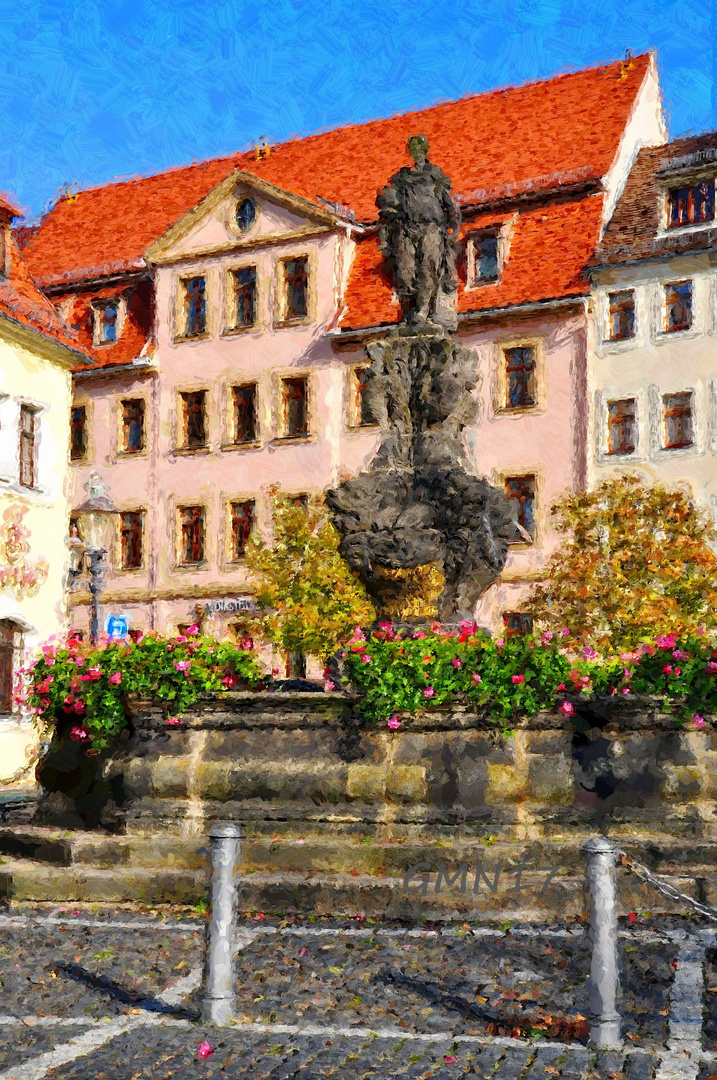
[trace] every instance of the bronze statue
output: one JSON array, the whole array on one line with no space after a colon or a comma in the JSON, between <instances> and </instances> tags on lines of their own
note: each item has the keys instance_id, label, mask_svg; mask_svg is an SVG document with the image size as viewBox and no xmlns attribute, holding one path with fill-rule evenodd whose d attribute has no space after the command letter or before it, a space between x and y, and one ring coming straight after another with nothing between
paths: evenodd
<instances>
[{"instance_id":1,"label":"bronze statue","mask_svg":"<svg viewBox=\"0 0 717 1080\"><path fill-rule=\"evenodd\" d=\"M456 286L455 261L455 242L459 227L459 216L450 194L451 183L441 169L429 162L427 156L429 145L424 135L415 135L408 141L408 148L414 162L414 167L404 167L394 174L377 199L379 214L381 249L401 303L403 320L415 326L451 322L450 309L455 309L455 303L448 305L448 320L444 311L441 294L455 296Z\"/></svg>"}]
</instances>

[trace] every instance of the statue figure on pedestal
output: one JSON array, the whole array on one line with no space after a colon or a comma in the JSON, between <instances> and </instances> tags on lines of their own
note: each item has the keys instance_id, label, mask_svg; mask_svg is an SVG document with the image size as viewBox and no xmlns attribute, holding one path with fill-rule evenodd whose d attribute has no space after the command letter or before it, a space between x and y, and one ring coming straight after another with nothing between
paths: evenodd
<instances>
[{"instance_id":1,"label":"statue figure on pedestal","mask_svg":"<svg viewBox=\"0 0 717 1080\"><path fill-rule=\"evenodd\" d=\"M455 339L457 290L455 252L459 218L450 196L450 182L443 172L427 160L428 144L424 136L413 136L408 143L415 167L399 169L378 197L382 249L390 277L402 304L402 321L397 329L366 347L370 365L363 400L381 431L381 442L368 468L326 494L334 522L342 535L342 552L353 569L358 572L381 613L385 613L396 582L386 575L432 565L442 572L444 584L435 612L444 622L472 618L476 600L500 574L507 556L508 543L516 534L515 511L503 491L478 476L464 449L462 429L478 420L478 405L474 393L478 380L478 354Z\"/></svg>"},{"instance_id":2,"label":"statue figure on pedestal","mask_svg":"<svg viewBox=\"0 0 717 1080\"><path fill-rule=\"evenodd\" d=\"M379 214L381 249L401 303L403 320L416 328L431 322L446 326L445 306L441 293L450 296L456 292L455 245L459 227L459 216L450 194L451 183L441 169L429 162L427 156L429 145L424 135L415 135L408 141L408 148L414 162L414 167L404 167L394 174L377 199Z\"/></svg>"}]
</instances>

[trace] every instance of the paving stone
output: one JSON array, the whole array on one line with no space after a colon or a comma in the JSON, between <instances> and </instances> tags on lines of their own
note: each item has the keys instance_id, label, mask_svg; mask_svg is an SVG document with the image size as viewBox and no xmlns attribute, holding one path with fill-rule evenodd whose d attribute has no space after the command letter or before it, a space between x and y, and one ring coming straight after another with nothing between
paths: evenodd
<instances>
[{"instance_id":1,"label":"paving stone","mask_svg":"<svg viewBox=\"0 0 717 1080\"><path fill-rule=\"evenodd\" d=\"M56 1045L66 1042L93 1026L92 1021L88 1021L87 1025L63 1025L60 1020L55 1026L31 1026L25 1023L7 1024L0 1025L0 1068L5 1069L10 1066L16 1066L25 1061L52 1050Z\"/></svg>"},{"instance_id":2,"label":"paving stone","mask_svg":"<svg viewBox=\"0 0 717 1080\"><path fill-rule=\"evenodd\" d=\"M628 1053L625 1058L624 1067L623 1065L626 1080L653 1080L656 1067L656 1059L653 1055L638 1053Z\"/></svg>"},{"instance_id":3,"label":"paving stone","mask_svg":"<svg viewBox=\"0 0 717 1080\"><path fill-rule=\"evenodd\" d=\"M600 1051L596 1053L592 1072L593 1080L613 1080L624 1075L625 1054L621 1051Z\"/></svg>"}]
</instances>

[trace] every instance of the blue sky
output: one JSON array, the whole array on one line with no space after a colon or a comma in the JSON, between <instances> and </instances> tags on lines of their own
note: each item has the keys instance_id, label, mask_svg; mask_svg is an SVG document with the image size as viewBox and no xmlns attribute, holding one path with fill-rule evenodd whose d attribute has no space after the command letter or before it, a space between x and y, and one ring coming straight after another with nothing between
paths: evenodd
<instances>
[{"instance_id":1,"label":"blue sky","mask_svg":"<svg viewBox=\"0 0 717 1080\"><path fill-rule=\"evenodd\" d=\"M716 66L713 39L717 32L716 4L679 0L387 0L86 0L0 0L0 189L12 191L31 214L37 214L65 182L86 186L241 149L263 135L276 142L295 134L397 112L505 84L522 82L656 47L672 136L717 126Z\"/></svg>"}]
</instances>

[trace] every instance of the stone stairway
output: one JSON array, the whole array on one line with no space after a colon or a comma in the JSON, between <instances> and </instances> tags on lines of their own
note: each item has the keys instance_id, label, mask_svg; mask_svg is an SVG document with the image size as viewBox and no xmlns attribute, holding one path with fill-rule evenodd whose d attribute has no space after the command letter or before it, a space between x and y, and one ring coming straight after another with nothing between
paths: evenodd
<instances>
[{"instance_id":1,"label":"stone stairway","mask_svg":"<svg viewBox=\"0 0 717 1080\"><path fill-rule=\"evenodd\" d=\"M269 913L363 914L399 918L461 918L546 920L582 916L588 908L581 844L586 837L546 837L530 840L473 836L466 828L442 829L443 839L421 837L420 827L405 827L402 836L384 826L360 827L314 823L301 834L293 822L248 822L239 873L242 908ZM102 831L82 832L11 821L0 827L0 898L15 905L29 901L163 904L194 904L207 897L207 837L132 830L116 836ZM717 841L655 835L615 837L627 853L693 897L717 905ZM634 877L618 870L622 913L681 911Z\"/></svg>"}]
</instances>

